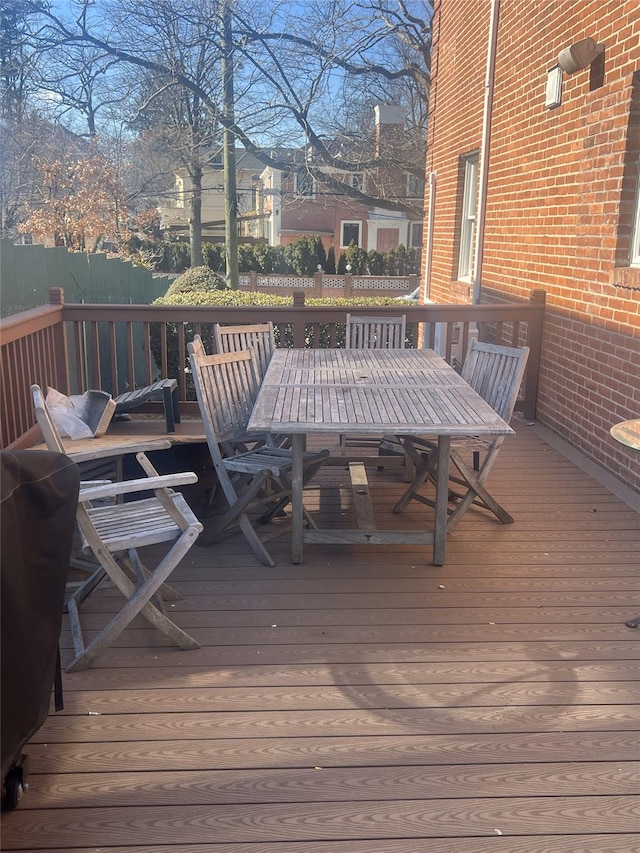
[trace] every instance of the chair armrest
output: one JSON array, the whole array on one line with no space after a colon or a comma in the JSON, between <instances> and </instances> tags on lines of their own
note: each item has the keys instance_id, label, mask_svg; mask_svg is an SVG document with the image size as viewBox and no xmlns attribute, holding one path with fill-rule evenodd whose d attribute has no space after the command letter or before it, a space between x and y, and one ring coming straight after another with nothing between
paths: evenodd
<instances>
[{"instance_id":1,"label":"chair armrest","mask_svg":"<svg viewBox=\"0 0 640 853\"><path fill-rule=\"evenodd\" d=\"M174 474L118 482L87 488L82 488L79 495L79 501L83 502L95 500L102 498L143 491L149 491L196 483L199 479L193 471L184 473Z\"/></svg>"}]
</instances>

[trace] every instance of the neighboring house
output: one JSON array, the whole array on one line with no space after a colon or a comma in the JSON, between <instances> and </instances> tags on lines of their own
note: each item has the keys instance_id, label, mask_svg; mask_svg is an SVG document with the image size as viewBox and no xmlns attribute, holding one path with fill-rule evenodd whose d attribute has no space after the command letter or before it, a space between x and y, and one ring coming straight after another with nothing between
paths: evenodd
<instances>
[{"instance_id":1,"label":"neighboring house","mask_svg":"<svg viewBox=\"0 0 640 853\"><path fill-rule=\"evenodd\" d=\"M403 212L394 212L341 194L313 178L307 168L308 151L300 150L290 154L291 168L286 171L267 167L262 170L256 186L257 194L253 220L250 215L244 217L241 227L243 235L265 240L271 245L285 245L303 237L321 237L326 249L333 246L337 254L352 242L366 250L388 251L401 244L409 248L422 246L422 217L418 214L412 217ZM424 189L424 180L408 173L387 166L361 171L347 172L320 166L323 171L371 196L392 196L420 207ZM376 150L393 147L401 139L404 132L404 108L380 104L375 109ZM340 143L327 143L330 150ZM355 143L351 141L351 155Z\"/></svg>"},{"instance_id":2,"label":"neighboring house","mask_svg":"<svg viewBox=\"0 0 640 853\"><path fill-rule=\"evenodd\" d=\"M222 163L222 154L213 159L212 165L204 167L202 181L202 237L212 242L223 242L225 235L224 213L225 209L224 190L224 175ZM166 239L178 237L188 237L189 200L193 187L187 168L179 168L175 173L174 196L170 205L159 207L160 231ZM238 150L236 156L236 178L239 216L254 209L256 204L256 185L258 177L264 166L255 156Z\"/></svg>"},{"instance_id":3,"label":"neighboring house","mask_svg":"<svg viewBox=\"0 0 640 853\"><path fill-rule=\"evenodd\" d=\"M326 249L333 245L337 255L352 242L365 249L390 250L401 244L407 247L420 247L422 243L422 217L417 213L412 217L403 212L393 212L352 198L316 182L308 171L308 148L270 150L275 158L291 165L284 171L265 165L253 155L240 151L236 152L236 174L239 235L247 241L264 241L273 246L289 244L302 237L321 237ZM424 190L424 181L415 175L388 166L359 171L322 170L372 196L395 197L420 209ZM202 191L202 238L214 241L224 241L224 176L221 156L203 170ZM159 207L161 233L167 238L188 236L189 198L193 187L186 167L175 172L174 198L170 206ZM404 108L381 104L375 108L376 151L392 150L404 133ZM348 140L353 147L345 156L353 156L356 142ZM335 151L343 143L328 143Z\"/></svg>"},{"instance_id":4,"label":"neighboring house","mask_svg":"<svg viewBox=\"0 0 640 853\"><path fill-rule=\"evenodd\" d=\"M425 220L424 295L437 302L483 302L528 297L533 288L547 291L547 310L539 388L538 419L630 485L640 489L640 461L636 453L617 444L608 433L614 423L640 415L640 12L637 0L501 0L439 0L433 24L433 52L427 163L430 204ZM486 75L493 56L495 73Z\"/></svg>"}]
</instances>

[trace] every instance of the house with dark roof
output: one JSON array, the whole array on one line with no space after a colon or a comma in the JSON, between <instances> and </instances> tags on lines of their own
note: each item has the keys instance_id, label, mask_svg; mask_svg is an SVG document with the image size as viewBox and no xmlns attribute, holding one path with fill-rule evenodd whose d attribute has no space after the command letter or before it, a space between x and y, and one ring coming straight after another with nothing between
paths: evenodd
<instances>
[{"instance_id":1,"label":"house with dark roof","mask_svg":"<svg viewBox=\"0 0 640 853\"><path fill-rule=\"evenodd\" d=\"M366 142L353 135L340 139L323 141L330 157L349 164L349 168L327 165L312 147L290 152L288 168L263 167L256 183L255 209L243 217L241 228L245 236L263 240L272 245L285 245L304 237L320 237L327 250L333 246L337 254L352 243L366 250L387 251L401 245L419 248L422 244L422 200L424 189L423 177L392 164L392 159L380 155L400 146L404 132L404 111L402 107L383 104L375 107L375 127L374 150L368 152ZM346 184L358 191L359 197L350 196L339 184ZM399 205L384 205L391 200Z\"/></svg>"}]
</instances>

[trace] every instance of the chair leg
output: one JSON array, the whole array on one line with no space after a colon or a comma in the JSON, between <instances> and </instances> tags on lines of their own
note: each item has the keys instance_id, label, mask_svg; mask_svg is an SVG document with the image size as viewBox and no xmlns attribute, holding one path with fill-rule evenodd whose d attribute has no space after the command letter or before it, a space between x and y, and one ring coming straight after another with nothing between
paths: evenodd
<instances>
[{"instance_id":1,"label":"chair leg","mask_svg":"<svg viewBox=\"0 0 640 853\"><path fill-rule=\"evenodd\" d=\"M392 510L395 514L403 511L412 499L422 500L418 492L425 482L432 477L436 464L436 457L435 453L431 453L425 462L424 459L416 468L413 480L409 486L395 505Z\"/></svg>"},{"instance_id":2,"label":"chair leg","mask_svg":"<svg viewBox=\"0 0 640 853\"><path fill-rule=\"evenodd\" d=\"M466 511L472 504L476 505L493 513L501 523L506 524L514 523L513 517L492 497L483 484L489 470L486 466L487 459L478 474L469 469L457 453L451 452L451 459L462 476L449 475L449 481L458 485L465 489L464 493L449 490L449 502L457 502L455 509L450 512L447 530L453 529Z\"/></svg>"},{"instance_id":3,"label":"chair leg","mask_svg":"<svg viewBox=\"0 0 640 853\"><path fill-rule=\"evenodd\" d=\"M262 515L257 519L260 524L267 524L291 501L290 493L279 499Z\"/></svg>"},{"instance_id":4,"label":"chair leg","mask_svg":"<svg viewBox=\"0 0 640 853\"><path fill-rule=\"evenodd\" d=\"M238 497L237 493L225 468L216 466L219 482L222 487L230 507L223 517L211 528L205 531L200 538L199 543L204 545L211 544L222 531L231 524L237 522L260 563L268 567L274 567L275 563L264 546L249 519L244 511L264 486L270 476L269 471L264 471L255 476L250 486L242 496Z\"/></svg>"},{"instance_id":5,"label":"chair leg","mask_svg":"<svg viewBox=\"0 0 640 853\"><path fill-rule=\"evenodd\" d=\"M248 506L256 499L269 478L268 472L264 471L260 475L256 475L251 484L239 498L227 474L228 482L235 496L235 500L231 501L225 487L224 491L230 507L216 522L205 529L198 539L198 545L206 547L214 543L225 529L236 522L239 517L243 515Z\"/></svg>"},{"instance_id":6,"label":"chair leg","mask_svg":"<svg viewBox=\"0 0 640 853\"><path fill-rule=\"evenodd\" d=\"M239 524L246 538L260 563L268 567L274 567L276 564L269 554L252 525L246 514L242 514L239 519Z\"/></svg>"},{"instance_id":7,"label":"chair leg","mask_svg":"<svg viewBox=\"0 0 640 853\"><path fill-rule=\"evenodd\" d=\"M490 494L484 486L484 482L495 460L497 447L489 452L481 469L477 474L468 467L458 453L452 451L451 459L462 476L467 491L458 504L448 520L448 531L453 528L472 503L476 502L493 513L503 525L515 522L513 518Z\"/></svg>"},{"instance_id":8,"label":"chair leg","mask_svg":"<svg viewBox=\"0 0 640 853\"><path fill-rule=\"evenodd\" d=\"M127 557L122 559L121 565L126 569L127 563L131 568L132 576L136 578L138 583L142 583L150 577L152 573L140 560L136 551L129 551ZM161 597L163 601L177 602L182 600L182 595L167 583L163 584L158 593Z\"/></svg>"},{"instance_id":9,"label":"chair leg","mask_svg":"<svg viewBox=\"0 0 640 853\"><path fill-rule=\"evenodd\" d=\"M137 588L129 579L110 553L103 550L98 554L106 573L128 600L121 610L89 645L84 648L66 668L68 672L78 671L88 668L101 652L113 642L139 613L143 615L149 622L183 649L200 649L200 644L159 611L150 601L183 557L192 546L199 533L198 528L190 527L180 537L154 570L148 580Z\"/></svg>"},{"instance_id":10,"label":"chair leg","mask_svg":"<svg viewBox=\"0 0 640 853\"><path fill-rule=\"evenodd\" d=\"M179 413L179 409L175 404L172 389L168 387L163 387L162 391L163 397L163 403L166 422L166 427L167 433L175 433L175 422L180 420ZM176 411L178 411L178 416L176 419Z\"/></svg>"}]
</instances>

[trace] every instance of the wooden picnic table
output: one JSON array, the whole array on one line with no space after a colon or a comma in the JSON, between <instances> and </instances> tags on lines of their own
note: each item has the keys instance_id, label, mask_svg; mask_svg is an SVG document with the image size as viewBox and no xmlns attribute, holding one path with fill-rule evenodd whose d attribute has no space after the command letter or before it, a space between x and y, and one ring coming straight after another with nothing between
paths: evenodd
<instances>
[{"instance_id":1,"label":"wooden picnic table","mask_svg":"<svg viewBox=\"0 0 640 853\"><path fill-rule=\"evenodd\" d=\"M400 544L433 544L433 564L444 564L447 522L448 466L451 436L510 435L514 430L433 350L278 349L272 357L248 425L250 431L290 435L293 455L292 486L292 561L299 564L303 558L303 543ZM438 437L438 458L434 529L422 531L382 531L375 528L364 466L351 464L351 472L358 529L345 530L304 529L303 521L302 454L308 434L359 434L428 435Z\"/></svg>"}]
</instances>

